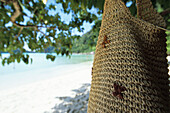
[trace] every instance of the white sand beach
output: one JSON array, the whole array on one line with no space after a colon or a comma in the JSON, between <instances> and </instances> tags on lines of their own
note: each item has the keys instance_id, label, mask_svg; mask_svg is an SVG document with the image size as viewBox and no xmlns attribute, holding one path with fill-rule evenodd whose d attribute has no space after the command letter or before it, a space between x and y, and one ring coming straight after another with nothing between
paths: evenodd
<instances>
[{"instance_id":1,"label":"white sand beach","mask_svg":"<svg viewBox=\"0 0 170 113\"><path fill-rule=\"evenodd\" d=\"M75 96L75 92L72 91L72 90L80 88L83 84L92 82L91 81L91 72L92 62L90 61L91 62L87 62L80 64L74 64L74 65L69 71L65 70L60 76L53 77L48 79L40 80L39 81L23 85L17 86L17 87L5 90L0 90L0 113L51 113L55 110L53 109L56 104L60 104L61 102L57 97L69 96L71 97ZM48 70L46 70L41 73L42 75L43 76L47 74L53 74L55 75L57 69L53 67ZM170 56L167 58L169 62L170 60Z\"/></svg>"},{"instance_id":2,"label":"white sand beach","mask_svg":"<svg viewBox=\"0 0 170 113\"><path fill-rule=\"evenodd\" d=\"M32 83L20 86L10 89L0 91L0 113L46 113L44 112L52 113L53 111L53 107L60 102L56 97L70 96L74 95L73 89L76 89L82 86L82 84L91 82L91 72L92 62L86 62L82 66L72 70L66 73L61 76L59 76L44 80L42 80ZM43 73L46 74L55 73L55 68L48 73ZM79 64L74 64L77 65Z\"/></svg>"}]
</instances>

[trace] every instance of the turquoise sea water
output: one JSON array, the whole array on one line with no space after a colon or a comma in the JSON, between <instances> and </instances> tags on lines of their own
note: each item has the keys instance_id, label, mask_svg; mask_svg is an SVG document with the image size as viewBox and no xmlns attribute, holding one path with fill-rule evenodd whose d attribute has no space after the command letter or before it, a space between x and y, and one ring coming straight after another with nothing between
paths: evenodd
<instances>
[{"instance_id":1,"label":"turquoise sea water","mask_svg":"<svg viewBox=\"0 0 170 113\"><path fill-rule=\"evenodd\" d=\"M70 59L68 58L70 57L60 56L60 55L56 57L56 59L53 63L51 60L47 60L46 58L46 54L44 53L28 53L33 60L33 63L31 64L25 64L22 62L18 64L17 62L9 65L2 66L2 64L0 64L0 90L3 89L9 88L13 86L17 86L26 83L28 83L52 77L63 75L63 74L68 72L71 70L77 69L83 67L84 64L83 63L88 61L92 62L94 55L72 55ZM8 56L10 55L6 53L1 55L4 57ZM55 73L49 73L53 71L54 71L55 69Z\"/></svg>"}]
</instances>

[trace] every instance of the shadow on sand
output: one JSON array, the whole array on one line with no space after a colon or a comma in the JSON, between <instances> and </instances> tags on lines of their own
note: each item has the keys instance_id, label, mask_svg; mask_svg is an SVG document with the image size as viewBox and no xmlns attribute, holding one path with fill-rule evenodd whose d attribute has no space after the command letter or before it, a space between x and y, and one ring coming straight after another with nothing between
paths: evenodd
<instances>
[{"instance_id":1,"label":"shadow on sand","mask_svg":"<svg viewBox=\"0 0 170 113\"><path fill-rule=\"evenodd\" d=\"M76 93L74 97L68 97L70 96L62 97L55 97L62 101L60 104L54 106L56 107L52 108L54 112L52 113L87 113L87 108L88 100L89 96L90 84L84 84L78 89L71 90Z\"/></svg>"}]
</instances>

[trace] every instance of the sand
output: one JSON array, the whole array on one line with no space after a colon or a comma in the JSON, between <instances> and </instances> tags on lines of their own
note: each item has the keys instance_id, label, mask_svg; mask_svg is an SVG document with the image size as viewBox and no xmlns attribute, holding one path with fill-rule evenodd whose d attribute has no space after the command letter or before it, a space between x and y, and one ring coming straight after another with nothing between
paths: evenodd
<instances>
[{"instance_id":1,"label":"sand","mask_svg":"<svg viewBox=\"0 0 170 113\"><path fill-rule=\"evenodd\" d=\"M72 96L76 93L71 90L80 88L84 83L90 83L91 81L91 72L92 62L87 62L83 64L83 66L77 68L64 74L64 75L51 78L20 86L11 89L5 90L0 91L0 113L46 113L44 112L52 113L53 109L52 109L55 105L60 103L60 101L55 97ZM53 73L55 73L55 69L54 68ZM52 70L50 70L50 73L52 73Z\"/></svg>"}]
</instances>

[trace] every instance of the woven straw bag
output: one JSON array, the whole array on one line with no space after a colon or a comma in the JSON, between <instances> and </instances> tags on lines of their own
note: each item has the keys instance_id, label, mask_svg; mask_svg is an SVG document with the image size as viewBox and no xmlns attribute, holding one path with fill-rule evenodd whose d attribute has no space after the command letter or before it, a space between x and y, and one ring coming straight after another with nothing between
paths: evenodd
<instances>
[{"instance_id":1,"label":"woven straw bag","mask_svg":"<svg viewBox=\"0 0 170 113\"><path fill-rule=\"evenodd\" d=\"M169 87L167 63L166 44L166 36L165 31L160 28L165 27L165 23L162 17L153 9L152 4L149 0L137 0L137 12L138 18L133 17L128 9L125 5L121 0L105 0L104 11L103 17L97 44L96 49L93 65L92 72L92 80L89 98L88 107L88 113L147 113L145 112L154 113L170 113L170 108Z\"/></svg>"}]
</instances>

